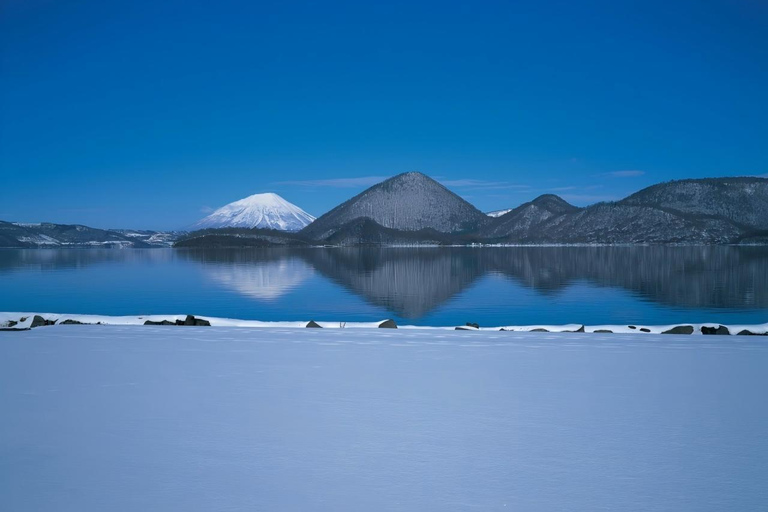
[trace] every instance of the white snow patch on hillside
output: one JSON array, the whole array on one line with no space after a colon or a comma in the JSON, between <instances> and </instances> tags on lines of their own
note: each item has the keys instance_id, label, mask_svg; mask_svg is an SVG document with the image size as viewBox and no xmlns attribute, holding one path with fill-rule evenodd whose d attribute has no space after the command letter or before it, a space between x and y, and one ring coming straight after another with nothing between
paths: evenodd
<instances>
[{"instance_id":1,"label":"white snow patch on hillside","mask_svg":"<svg viewBox=\"0 0 768 512\"><path fill-rule=\"evenodd\" d=\"M500 210L488 212L485 215L496 218L506 214L513 210L513 208L508 209Z\"/></svg>"}]
</instances>

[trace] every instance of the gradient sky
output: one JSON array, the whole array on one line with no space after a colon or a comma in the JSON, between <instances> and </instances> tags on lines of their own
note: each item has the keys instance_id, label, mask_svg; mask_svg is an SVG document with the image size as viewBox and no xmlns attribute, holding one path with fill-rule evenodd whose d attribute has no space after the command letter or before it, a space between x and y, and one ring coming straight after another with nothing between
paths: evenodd
<instances>
[{"instance_id":1,"label":"gradient sky","mask_svg":"<svg viewBox=\"0 0 768 512\"><path fill-rule=\"evenodd\" d=\"M415 169L437 178L484 211L512 207L544 193L556 193L577 205L619 198L655 182L679 178L767 174L768 160L768 2L761 0L696 1L514 2L391 1L381 2L254 2L0 0L0 220L83 223L91 226L166 229L187 226L211 209L254 193L273 190L316 216L385 177Z\"/></svg>"}]
</instances>

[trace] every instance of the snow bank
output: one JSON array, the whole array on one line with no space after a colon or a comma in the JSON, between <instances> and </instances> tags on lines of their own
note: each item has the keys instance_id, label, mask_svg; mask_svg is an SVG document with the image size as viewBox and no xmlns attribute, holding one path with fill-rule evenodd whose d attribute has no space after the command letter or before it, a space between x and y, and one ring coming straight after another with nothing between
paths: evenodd
<instances>
[{"instance_id":1,"label":"snow bank","mask_svg":"<svg viewBox=\"0 0 768 512\"><path fill-rule=\"evenodd\" d=\"M654 325L602 325L588 326L580 324L477 327L470 325L448 326L427 326L397 325L398 329L488 331L575 333L620 334L706 334L733 334L745 334L768 335L768 323L753 325L726 325L717 323ZM128 316L113 316L49 313L21 312L0 312L0 328L7 330L21 330L33 327L34 316L38 316L45 320L47 325L61 325L67 323L113 325L143 325L147 322L182 322L189 316L184 314ZM310 323L317 327L329 329L370 329L395 326L393 320L383 320L370 322L318 321L311 320L297 321L264 321L198 316L193 318L209 322L212 327L281 328L306 328Z\"/></svg>"}]
</instances>

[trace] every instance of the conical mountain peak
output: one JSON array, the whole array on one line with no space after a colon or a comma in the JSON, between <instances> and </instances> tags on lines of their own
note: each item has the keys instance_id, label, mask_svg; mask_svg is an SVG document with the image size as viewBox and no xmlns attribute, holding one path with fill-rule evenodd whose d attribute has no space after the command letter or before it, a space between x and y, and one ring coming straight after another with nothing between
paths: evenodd
<instances>
[{"instance_id":1,"label":"conical mountain peak","mask_svg":"<svg viewBox=\"0 0 768 512\"><path fill-rule=\"evenodd\" d=\"M422 229L433 229L439 232L451 233L473 229L487 220L486 216L472 205L430 177L420 172L406 172L395 176L371 187L322 216L302 233L318 241L329 237L345 224L359 218L369 218L383 227L404 231L416 231Z\"/></svg>"},{"instance_id":2,"label":"conical mountain peak","mask_svg":"<svg viewBox=\"0 0 768 512\"><path fill-rule=\"evenodd\" d=\"M270 192L252 195L224 206L218 209L208 216L191 226L191 229L222 228L228 227L265 228L286 231L297 231L302 229L313 221L314 217L295 205L287 201L277 194Z\"/></svg>"}]
</instances>

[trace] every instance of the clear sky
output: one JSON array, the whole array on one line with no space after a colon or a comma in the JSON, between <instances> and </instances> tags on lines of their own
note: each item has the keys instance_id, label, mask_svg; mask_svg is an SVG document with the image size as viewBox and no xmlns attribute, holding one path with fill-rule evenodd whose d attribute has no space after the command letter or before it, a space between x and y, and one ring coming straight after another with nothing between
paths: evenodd
<instances>
[{"instance_id":1,"label":"clear sky","mask_svg":"<svg viewBox=\"0 0 768 512\"><path fill-rule=\"evenodd\" d=\"M436 1L266 2L0 0L0 220L83 223L97 227L180 228L204 216L206 211L254 193L273 190L316 216L383 178L414 169L435 177L484 211L512 207L544 193L556 193L577 205L619 198L653 183L674 178L768 174L768 2L761 0L689 1L540 1L468 2Z\"/></svg>"}]
</instances>

